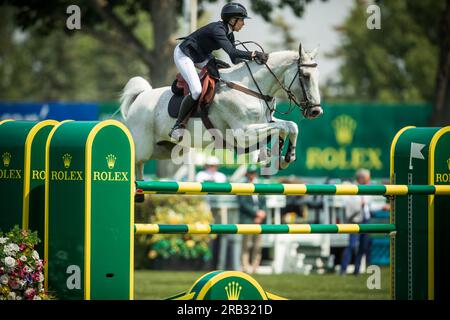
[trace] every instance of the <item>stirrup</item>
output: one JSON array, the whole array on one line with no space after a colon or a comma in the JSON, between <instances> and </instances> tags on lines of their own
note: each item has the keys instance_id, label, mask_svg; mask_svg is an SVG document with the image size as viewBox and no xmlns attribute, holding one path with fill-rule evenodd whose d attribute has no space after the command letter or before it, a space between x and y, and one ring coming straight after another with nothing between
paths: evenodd
<instances>
[{"instance_id":1,"label":"stirrup","mask_svg":"<svg viewBox=\"0 0 450 320\"><path fill-rule=\"evenodd\" d=\"M181 142L183 138L184 130L185 130L184 126L183 126L179 124L175 124L173 128L171 130L169 134L169 136L173 141L177 142Z\"/></svg>"}]
</instances>

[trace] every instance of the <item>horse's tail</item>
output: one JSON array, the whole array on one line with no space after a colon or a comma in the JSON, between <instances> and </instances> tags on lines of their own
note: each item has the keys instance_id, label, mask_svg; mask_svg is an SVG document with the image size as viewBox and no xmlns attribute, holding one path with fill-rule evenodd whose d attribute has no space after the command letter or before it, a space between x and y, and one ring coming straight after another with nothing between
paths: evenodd
<instances>
[{"instance_id":1,"label":"horse's tail","mask_svg":"<svg viewBox=\"0 0 450 320\"><path fill-rule=\"evenodd\" d=\"M129 80L126 85L124 89L120 98L121 105L120 106L120 110L123 117L125 119L132 103L137 96L141 93L146 90L151 90L152 88L148 81L143 78L138 76L139 77L134 77Z\"/></svg>"}]
</instances>

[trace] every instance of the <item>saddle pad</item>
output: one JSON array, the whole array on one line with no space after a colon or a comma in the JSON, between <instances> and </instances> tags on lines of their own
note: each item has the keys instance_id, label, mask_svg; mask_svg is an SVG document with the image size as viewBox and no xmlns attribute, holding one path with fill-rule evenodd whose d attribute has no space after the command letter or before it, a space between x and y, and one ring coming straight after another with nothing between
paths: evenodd
<instances>
[{"instance_id":1,"label":"saddle pad","mask_svg":"<svg viewBox=\"0 0 450 320\"><path fill-rule=\"evenodd\" d=\"M169 116L173 118L177 118L181 103L184 97L182 96L172 95L168 105L168 110ZM190 118L200 118L201 116L202 115L198 112L196 111L191 114Z\"/></svg>"}]
</instances>

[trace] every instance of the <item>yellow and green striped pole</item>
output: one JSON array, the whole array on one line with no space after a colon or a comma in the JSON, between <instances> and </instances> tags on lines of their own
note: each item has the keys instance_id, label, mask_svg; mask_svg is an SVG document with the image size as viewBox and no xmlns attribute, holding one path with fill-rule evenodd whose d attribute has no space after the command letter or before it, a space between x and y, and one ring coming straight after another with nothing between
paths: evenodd
<instances>
[{"instance_id":1,"label":"yellow and green striped pole","mask_svg":"<svg viewBox=\"0 0 450 320\"><path fill-rule=\"evenodd\" d=\"M271 225L249 224L135 224L135 233L138 234L335 234L339 233L343 234L354 233L390 233L395 231L395 225L391 224L331 224L327 225L321 224L285 224Z\"/></svg>"},{"instance_id":2,"label":"yellow and green striped pole","mask_svg":"<svg viewBox=\"0 0 450 320\"><path fill-rule=\"evenodd\" d=\"M241 183L218 183L206 182L202 183L194 182L151 181L138 181L136 184L136 192L147 194L224 194L228 195L232 194L239 195L264 194L297 195L319 195L403 195L417 194L424 195L450 195L450 185L368 185L336 184L332 185L324 184L316 184L312 185L304 184L283 184L277 183L263 184Z\"/></svg>"}]
</instances>

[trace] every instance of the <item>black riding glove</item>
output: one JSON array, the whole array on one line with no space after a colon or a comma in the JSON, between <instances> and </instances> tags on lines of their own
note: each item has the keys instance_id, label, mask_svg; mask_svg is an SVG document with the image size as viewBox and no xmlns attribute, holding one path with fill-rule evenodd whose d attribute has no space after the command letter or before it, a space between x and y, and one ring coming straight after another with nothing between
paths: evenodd
<instances>
[{"instance_id":1,"label":"black riding glove","mask_svg":"<svg viewBox=\"0 0 450 320\"><path fill-rule=\"evenodd\" d=\"M255 51L255 55L254 59L257 63L261 64L265 64L267 61L269 57L269 55L268 54L263 52Z\"/></svg>"}]
</instances>

